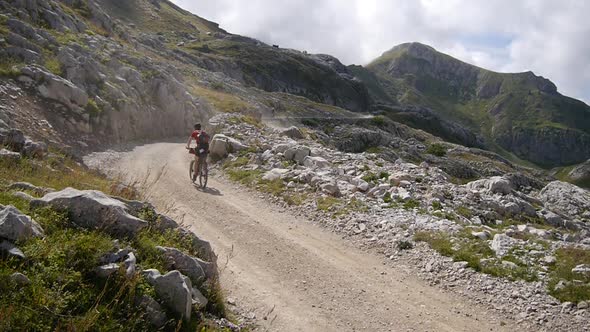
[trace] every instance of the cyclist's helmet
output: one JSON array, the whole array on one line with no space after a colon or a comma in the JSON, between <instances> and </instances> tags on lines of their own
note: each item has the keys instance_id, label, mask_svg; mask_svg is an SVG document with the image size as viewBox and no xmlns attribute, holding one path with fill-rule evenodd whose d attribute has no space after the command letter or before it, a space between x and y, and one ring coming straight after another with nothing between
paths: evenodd
<instances>
[{"instance_id":1,"label":"cyclist's helmet","mask_svg":"<svg viewBox=\"0 0 590 332\"><path fill-rule=\"evenodd\" d=\"M196 123L194 126L194 129L197 130L201 130L201 125L200 123Z\"/></svg>"}]
</instances>

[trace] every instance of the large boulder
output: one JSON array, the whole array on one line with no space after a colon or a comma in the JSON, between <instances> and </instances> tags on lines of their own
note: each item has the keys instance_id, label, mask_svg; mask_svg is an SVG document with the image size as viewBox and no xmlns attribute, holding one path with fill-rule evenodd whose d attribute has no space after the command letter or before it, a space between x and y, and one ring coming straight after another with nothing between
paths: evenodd
<instances>
[{"instance_id":1,"label":"large boulder","mask_svg":"<svg viewBox=\"0 0 590 332\"><path fill-rule=\"evenodd\" d=\"M304 136L300 129L295 126L291 126L293 127L290 127L281 131L279 135L284 136L295 139L302 139L305 137Z\"/></svg>"},{"instance_id":2,"label":"large boulder","mask_svg":"<svg viewBox=\"0 0 590 332\"><path fill-rule=\"evenodd\" d=\"M284 153L284 157L288 160L294 161L298 163L299 164L303 164L304 159L309 156L310 156L311 152L311 151L308 147L302 146L293 146L295 147L288 148Z\"/></svg>"},{"instance_id":3,"label":"large boulder","mask_svg":"<svg viewBox=\"0 0 590 332\"><path fill-rule=\"evenodd\" d=\"M50 206L56 209L67 210L70 216L70 220L79 226L88 229L100 229L117 236L133 236L148 223L130 214L130 207L123 202L108 196L100 191L90 190L81 191L73 188L67 188L63 190L46 194L43 198L35 200L31 202L31 206Z\"/></svg>"},{"instance_id":4,"label":"large boulder","mask_svg":"<svg viewBox=\"0 0 590 332\"><path fill-rule=\"evenodd\" d=\"M53 74L38 66L31 65L24 67L21 71L23 75L32 79L36 82L38 92L45 98L56 101L64 105L73 110L76 109L85 108L88 103L89 98L86 92L69 81L63 78Z\"/></svg>"},{"instance_id":5,"label":"large boulder","mask_svg":"<svg viewBox=\"0 0 590 332\"><path fill-rule=\"evenodd\" d=\"M23 241L33 237L40 237L44 235L43 229L41 227L38 223L28 216L23 214L15 207L9 205L0 212L0 237L12 241Z\"/></svg>"},{"instance_id":6,"label":"large boulder","mask_svg":"<svg viewBox=\"0 0 590 332\"><path fill-rule=\"evenodd\" d=\"M511 193L513 188L511 183L508 179L499 176L495 176L488 179L483 179L474 181L466 184L467 189L472 191L485 192L491 194L501 194L505 195Z\"/></svg>"},{"instance_id":7,"label":"large boulder","mask_svg":"<svg viewBox=\"0 0 590 332\"><path fill-rule=\"evenodd\" d=\"M21 130L15 129L0 129L0 145L4 145L8 147L14 151L21 151L25 145L26 140L24 135Z\"/></svg>"},{"instance_id":8,"label":"large boulder","mask_svg":"<svg viewBox=\"0 0 590 332\"><path fill-rule=\"evenodd\" d=\"M325 159L321 157L315 156L317 157L308 156L306 157L305 157L303 161L303 165L309 168L315 169L319 169L328 167L330 166L330 162Z\"/></svg>"},{"instance_id":9,"label":"large boulder","mask_svg":"<svg viewBox=\"0 0 590 332\"><path fill-rule=\"evenodd\" d=\"M167 268L177 270L189 277L194 285L199 286L207 279L213 279L217 277L217 270L215 265L183 253L176 248L164 247L159 246L156 248L162 252L167 264Z\"/></svg>"},{"instance_id":10,"label":"large boulder","mask_svg":"<svg viewBox=\"0 0 590 332\"><path fill-rule=\"evenodd\" d=\"M174 270L162 275L156 270L148 270L143 272L147 275L148 282L154 286L157 295L168 308L175 314L186 321L190 321L193 301L192 296L192 285L190 279L182 274L178 271Z\"/></svg>"},{"instance_id":11,"label":"large boulder","mask_svg":"<svg viewBox=\"0 0 590 332\"><path fill-rule=\"evenodd\" d=\"M210 145L210 153L213 158L217 159L221 159L227 157L231 153L237 152L248 148L249 147L235 139L221 134L216 134L212 139Z\"/></svg>"},{"instance_id":12,"label":"large boulder","mask_svg":"<svg viewBox=\"0 0 590 332\"><path fill-rule=\"evenodd\" d=\"M37 158L41 159L42 158L47 154L48 150L47 144L43 142L36 142L29 140L27 140L24 145L24 146L22 150L23 155L32 158Z\"/></svg>"},{"instance_id":13,"label":"large boulder","mask_svg":"<svg viewBox=\"0 0 590 332\"><path fill-rule=\"evenodd\" d=\"M287 169L274 168L265 173L262 177L262 180L271 181L273 181L281 178L281 177L289 172L289 170Z\"/></svg>"},{"instance_id":14,"label":"large boulder","mask_svg":"<svg viewBox=\"0 0 590 332\"><path fill-rule=\"evenodd\" d=\"M544 203L546 207L556 212L571 216L580 215L587 217L590 217L590 192L570 183L559 181L553 181L542 189L539 194L539 199Z\"/></svg>"},{"instance_id":15,"label":"large boulder","mask_svg":"<svg viewBox=\"0 0 590 332\"><path fill-rule=\"evenodd\" d=\"M512 248L518 245L521 241L510 237L504 234L496 234L493 238L491 245L491 249L495 252L498 257L502 257L508 254Z\"/></svg>"}]
</instances>

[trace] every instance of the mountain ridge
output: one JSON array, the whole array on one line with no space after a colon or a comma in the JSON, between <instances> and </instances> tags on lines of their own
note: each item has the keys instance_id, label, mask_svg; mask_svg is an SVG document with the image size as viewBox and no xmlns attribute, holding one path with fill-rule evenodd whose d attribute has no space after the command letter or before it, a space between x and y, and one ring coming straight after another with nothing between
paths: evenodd
<instances>
[{"instance_id":1,"label":"mountain ridge","mask_svg":"<svg viewBox=\"0 0 590 332\"><path fill-rule=\"evenodd\" d=\"M561 164L575 164L590 158L590 148L585 148L590 142L590 107L583 102L560 94L553 82L529 71L520 73L498 73L472 65L437 51L433 48L419 43L406 43L394 47L372 62L366 67L375 77L363 80L373 90L371 94L375 100L385 104L417 105L426 107L441 118L464 125L484 137L487 147L500 152L504 150L543 166L553 166ZM579 146L568 153L563 151L566 147L570 148L574 145ZM549 146L549 152L542 148ZM389 100L383 99L384 93Z\"/></svg>"}]
</instances>

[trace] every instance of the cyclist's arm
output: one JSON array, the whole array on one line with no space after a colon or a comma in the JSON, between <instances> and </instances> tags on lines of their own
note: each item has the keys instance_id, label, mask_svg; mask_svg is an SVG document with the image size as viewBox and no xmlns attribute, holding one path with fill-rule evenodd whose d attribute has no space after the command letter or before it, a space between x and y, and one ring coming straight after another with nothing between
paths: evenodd
<instances>
[{"instance_id":1,"label":"cyclist's arm","mask_svg":"<svg viewBox=\"0 0 590 332\"><path fill-rule=\"evenodd\" d=\"M190 144L191 144L193 137L192 139L192 134L191 137L190 135L187 143L187 146L185 147L190 148Z\"/></svg>"}]
</instances>

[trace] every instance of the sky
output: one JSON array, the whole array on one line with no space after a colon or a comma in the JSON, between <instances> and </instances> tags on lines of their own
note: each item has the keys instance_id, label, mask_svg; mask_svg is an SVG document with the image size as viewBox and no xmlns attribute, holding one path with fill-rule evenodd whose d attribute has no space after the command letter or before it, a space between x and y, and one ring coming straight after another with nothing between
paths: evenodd
<instances>
[{"instance_id":1,"label":"sky","mask_svg":"<svg viewBox=\"0 0 590 332\"><path fill-rule=\"evenodd\" d=\"M481 67L501 72L519 72L531 70L536 74L551 79L563 94L581 99L590 105L590 1L580 0L357 0L171 0L176 4L204 18L219 23L221 27L231 33L252 37L269 44L278 44L282 47L305 50L311 53L322 53L334 55L345 64L366 64L394 46L406 42L418 41L432 46L440 51Z\"/></svg>"}]
</instances>

